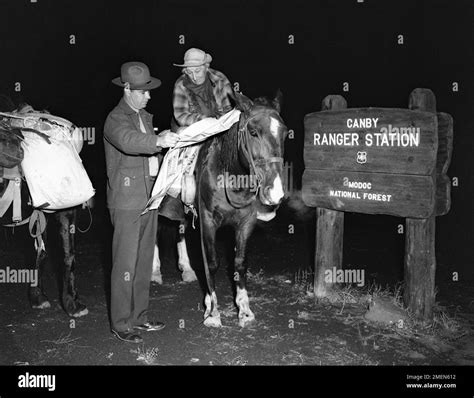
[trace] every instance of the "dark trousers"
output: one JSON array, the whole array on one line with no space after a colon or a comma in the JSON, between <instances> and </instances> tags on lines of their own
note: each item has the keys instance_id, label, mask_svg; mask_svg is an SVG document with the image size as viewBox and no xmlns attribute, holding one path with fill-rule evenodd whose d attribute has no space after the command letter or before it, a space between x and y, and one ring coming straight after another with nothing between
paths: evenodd
<instances>
[{"instance_id":1,"label":"dark trousers","mask_svg":"<svg viewBox=\"0 0 474 398\"><path fill-rule=\"evenodd\" d=\"M111 323L112 329L122 332L128 330L134 326L146 322L147 318L146 312L149 304L149 293L158 220L156 211L152 211L140 216L141 210L109 209L113 226L112 259L113 264L111 278Z\"/></svg>"}]
</instances>

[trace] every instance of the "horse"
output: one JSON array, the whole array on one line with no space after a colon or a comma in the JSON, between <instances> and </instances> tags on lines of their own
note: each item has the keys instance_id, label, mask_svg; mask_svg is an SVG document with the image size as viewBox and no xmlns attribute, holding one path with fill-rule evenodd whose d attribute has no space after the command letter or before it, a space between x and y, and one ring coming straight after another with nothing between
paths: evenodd
<instances>
[{"instance_id":1,"label":"horse","mask_svg":"<svg viewBox=\"0 0 474 398\"><path fill-rule=\"evenodd\" d=\"M268 221L272 219L284 196L282 178L284 143L288 130L280 115L282 95L279 91L275 98L271 100L264 97L259 97L253 101L239 93L235 93L236 109L241 111L239 119L230 129L204 142L199 153L195 170L197 189L197 203L201 236L201 245L207 288L204 301L205 306L204 324L209 327L222 327L217 301L215 286L215 275L218 268L216 248L216 232L221 226L228 225L234 228L235 236L234 280L236 284L235 302L238 308L239 325L244 328L256 318L250 308L246 284L247 263L245 253L248 240L258 220Z\"/></svg>"},{"instance_id":2,"label":"horse","mask_svg":"<svg viewBox=\"0 0 474 398\"><path fill-rule=\"evenodd\" d=\"M21 167L20 163L23 159L23 151L20 144L24 138L21 130L27 130L45 136L45 134L33 129L24 129L12 128L3 122L0 127L0 203L4 208L4 213L0 218L0 226L5 228L16 227L29 223L31 235L36 238L35 251L36 251L34 272L36 271L37 278L28 288L29 301L32 308L41 309L49 308L51 305L43 289L42 272L47 259L46 249L48 238L47 220L52 220L57 226L61 260L59 270L60 278L59 289L61 300L61 304L66 313L71 317L77 318L88 314L88 308L80 301L75 282L75 241L74 236L78 206L50 213L46 213L32 207L28 187L21 172ZM5 196L7 192L11 192L15 188L19 194L10 202ZM15 111L10 107L2 107L0 111L7 112ZM33 250L33 240L29 249Z\"/></svg>"}]
</instances>

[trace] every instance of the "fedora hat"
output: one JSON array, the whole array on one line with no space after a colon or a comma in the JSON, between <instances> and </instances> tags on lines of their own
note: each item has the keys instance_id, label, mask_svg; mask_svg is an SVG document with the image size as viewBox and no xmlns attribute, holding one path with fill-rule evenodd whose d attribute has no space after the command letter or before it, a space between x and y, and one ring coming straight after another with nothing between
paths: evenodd
<instances>
[{"instance_id":1,"label":"fedora hat","mask_svg":"<svg viewBox=\"0 0 474 398\"><path fill-rule=\"evenodd\" d=\"M212 56L199 49L195 48L191 48L186 51L184 58L184 64L173 64L174 66L183 67L195 67L200 66L204 64L212 62Z\"/></svg>"},{"instance_id":2,"label":"fedora hat","mask_svg":"<svg viewBox=\"0 0 474 398\"><path fill-rule=\"evenodd\" d=\"M116 78L111 82L119 86L124 87L126 83L130 83L130 89L135 90L148 90L156 88L161 85L161 81L158 79L150 76L149 68L144 63L132 61L124 63L121 67L121 76Z\"/></svg>"}]
</instances>

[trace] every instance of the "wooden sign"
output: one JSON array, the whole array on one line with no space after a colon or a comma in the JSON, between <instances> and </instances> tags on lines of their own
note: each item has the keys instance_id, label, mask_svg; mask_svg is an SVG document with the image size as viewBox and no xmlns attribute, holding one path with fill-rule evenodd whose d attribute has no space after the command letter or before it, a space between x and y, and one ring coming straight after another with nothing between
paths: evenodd
<instances>
[{"instance_id":1,"label":"wooden sign","mask_svg":"<svg viewBox=\"0 0 474 398\"><path fill-rule=\"evenodd\" d=\"M316 297L328 297L335 283L325 281L325 273L330 269L340 269L342 264L344 217L344 211L372 214L385 214L406 217L405 263L404 267L405 283L403 296L405 305L415 317L424 320L431 319L435 295L436 258L435 253L435 218L448 212L450 208L450 181L446 173L450 164L453 142L453 121L450 115L436 111L436 98L430 89L417 88L409 95L409 109L364 108L348 109L344 97L331 95L323 99L322 111L307 115L305 119L305 146L304 150L305 170L302 183L302 198L308 206L317 207L314 291Z\"/></svg>"},{"instance_id":2,"label":"wooden sign","mask_svg":"<svg viewBox=\"0 0 474 398\"><path fill-rule=\"evenodd\" d=\"M381 173L374 173L339 171L330 172L323 170L306 170L303 176L303 198L307 206L316 207L321 207L335 210L355 212L369 214L387 214L401 217L428 218L433 212L435 201L435 193L433 178L429 176L413 175L400 175Z\"/></svg>"},{"instance_id":3,"label":"wooden sign","mask_svg":"<svg viewBox=\"0 0 474 398\"><path fill-rule=\"evenodd\" d=\"M436 201L436 172L440 162L438 155L438 118L435 113L416 110L381 108L357 108L325 111L310 114L305 117L305 145L304 149L305 169L303 176L303 199L308 206L371 214L386 214L403 217L427 218L434 212ZM444 186L439 189L440 202L446 190Z\"/></svg>"},{"instance_id":4,"label":"wooden sign","mask_svg":"<svg viewBox=\"0 0 474 398\"><path fill-rule=\"evenodd\" d=\"M432 113L402 109L372 108L356 108L334 111L326 111L309 114L305 118L305 165L306 169L331 170L341 170L413 175L431 175L436 165L436 160L438 145L436 115Z\"/></svg>"}]
</instances>

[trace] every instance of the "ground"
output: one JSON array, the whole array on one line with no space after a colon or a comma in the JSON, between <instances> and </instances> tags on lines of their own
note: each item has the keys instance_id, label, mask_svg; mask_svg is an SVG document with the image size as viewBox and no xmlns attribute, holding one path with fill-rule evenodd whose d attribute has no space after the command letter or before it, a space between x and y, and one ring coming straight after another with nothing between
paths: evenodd
<instances>
[{"instance_id":1,"label":"ground","mask_svg":"<svg viewBox=\"0 0 474 398\"><path fill-rule=\"evenodd\" d=\"M362 267L368 275L365 288L361 290L347 287L339 291L337 301L316 300L311 290L312 272L310 268L312 229L307 227L312 223L311 213L298 214L304 218L295 218L294 209L283 206L277 218L270 222L259 224L250 241L248 252L250 305L256 317L255 323L243 329L238 326L237 311L233 302L232 274L224 253L229 247L225 230L219 241L219 251L223 260L217 277L217 291L223 326L220 330L203 326L203 292L199 282L188 284L181 282L173 250L162 250L164 285L151 284L149 318L164 321L167 327L163 331L144 334L144 344L137 345L120 342L110 332L107 305L108 275L110 268L109 240L110 232L106 220L95 212L91 230L77 235L77 267L76 278L81 297L88 307L89 315L78 319L69 319L59 305L53 267L49 265L46 271L46 291L53 305L49 310L33 310L28 305L25 284L3 284L0 311L2 322L0 333L0 365L7 365L347 365L474 365L474 341L472 335L474 324L474 289L471 283L458 282L455 288L448 276L452 267L438 260L437 289L437 311L447 327L446 332L375 323L366 316L378 298L390 301L384 285L396 290L397 282L402 280L403 260L403 239L388 232L397 226L397 219L391 222L349 218L345 233L344 267ZM22 245L27 244L19 238L13 239L2 232L0 255L2 267L23 268ZM192 230L189 240L191 258L195 260L200 255ZM87 212L80 212L79 227L87 226ZM449 317L444 317L440 310L445 310Z\"/></svg>"}]
</instances>

